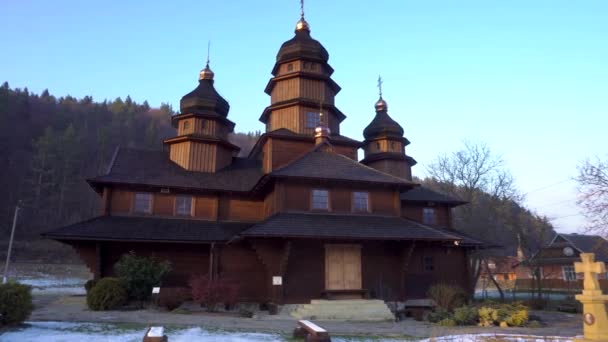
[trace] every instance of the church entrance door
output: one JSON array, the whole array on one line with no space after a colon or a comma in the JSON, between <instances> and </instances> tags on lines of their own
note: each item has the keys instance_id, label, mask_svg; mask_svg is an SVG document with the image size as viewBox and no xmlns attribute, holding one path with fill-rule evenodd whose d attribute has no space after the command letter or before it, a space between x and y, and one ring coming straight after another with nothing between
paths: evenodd
<instances>
[{"instance_id":1,"label":"church entrance door","mask_svg":"<svg viewBox=\"0 0 608 342\"><path fill-rule=\"evenodd\" d=\"M361 246L348 244L329 244L325 246L325 282L326 290L359 290L362 288L361 273Z\"/></svg>"}]
</instances>

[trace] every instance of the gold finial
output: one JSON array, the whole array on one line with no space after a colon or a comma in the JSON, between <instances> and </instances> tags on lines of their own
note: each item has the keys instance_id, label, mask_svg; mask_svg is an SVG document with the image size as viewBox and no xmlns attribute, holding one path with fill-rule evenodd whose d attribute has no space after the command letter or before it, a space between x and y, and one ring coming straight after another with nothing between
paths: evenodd
<instances>
[{"instance_id":1,"label":"gold finial","mask_svg":"<svg viewBox=\"0 0 608 342\"><path fill-rule=\"evenodd\" d=\"M214 77L214 73L212 71L209 66L210 60L210 41L208 41L208 47L206 65L204 69L200 71L199 76L199 80L213 80Z\"/></svg>"},{"instance_id":2,"label":"gold finial","mask_svg":"<svg viewBox=\"0 0 608 342\"><path fill-rule=\"evenodd\" d=\"M304 17L304 0L300 0L301 17L299 21L297 22L296 27L296 31L302 31L300 30L308 31L309 33L310 30L309 26Z\"/></svg>"}]
</instances>

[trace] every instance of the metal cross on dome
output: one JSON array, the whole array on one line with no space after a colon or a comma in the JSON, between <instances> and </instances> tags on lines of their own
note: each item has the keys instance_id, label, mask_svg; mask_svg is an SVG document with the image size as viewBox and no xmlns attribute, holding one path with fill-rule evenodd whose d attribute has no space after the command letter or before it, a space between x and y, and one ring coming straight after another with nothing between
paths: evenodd
<instances>
[{"instance_id":1,"label":"metal cross on dome","mask_svg":"<svg viewBox=\"0 0 608 342\"><path fill-rule=\"evenodd\" d=\"M378 81L378 86L377 84L379 91L379 96L382 97L382 84L383 82L381 77L379 74Z\"/></svg>"},{"instance_id":2,"label":"metal cross on dome","mask_svg":"<svg viewBox=\"0 0 608 342\"><path fill-rule=\"evenodd\" d=\"M301 14L302 19L304 16L304 0L300 0Z\"/></svg>"}]
</instances>

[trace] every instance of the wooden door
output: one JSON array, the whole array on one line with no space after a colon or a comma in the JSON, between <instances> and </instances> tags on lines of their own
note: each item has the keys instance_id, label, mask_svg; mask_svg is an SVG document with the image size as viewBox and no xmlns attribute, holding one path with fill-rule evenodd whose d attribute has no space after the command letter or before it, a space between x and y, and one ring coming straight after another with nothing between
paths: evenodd
<instances>
[{"instance_id":1,"label":"wooden door","mask_svg":"<svg viewBox=\"0 0 608 342\"><path fill-rule=\"evenodd\" d=\"M325 263L326 290L350 290L361 289L362 285L361 278L361 245L338 245L332 244L326 246L325 250L326 254Z\"/></svg>"}]
</instances>

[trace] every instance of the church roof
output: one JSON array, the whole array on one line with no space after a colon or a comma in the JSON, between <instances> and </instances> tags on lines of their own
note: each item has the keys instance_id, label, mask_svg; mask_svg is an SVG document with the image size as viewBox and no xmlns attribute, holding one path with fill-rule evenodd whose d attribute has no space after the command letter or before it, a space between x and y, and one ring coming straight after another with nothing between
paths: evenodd
<instances>
[{"instance_id":1,"label":"church roof","mask_svg":"<svg viewBox=\"0 0 608 342\"><path fill-rule=\"evenodd\" d=\"M400 138L402 138L404 134L403 128L394 120L389 116L386 110L381 110L376 112L376 114L374 118L371 122L364 130L363 134L366 139L371 139L375 138L379 136L390 136Z\"/></svg>"},{"instance_id":2,"label":"church roof","mask_svg":"<svg viewBox=\"0 0 608 342\"><path fill-rule=\"evenodd\" d=\"M309 59L323 62L327 62L329 58L329 55L326 49L316 40L311 37L309 30L296 30L293 38L283 43L276 57L277 64L297 59Z\"/></svg>"},{"instance_id":3,"label":"church roof","mask_svg":"<svg viewBox=\"0 0 608 342\"><path fill-rule=\"evenodd\" d=\"M273 216L262 222L257 224L241 233L245 237L276 237L299 238L314 238L325 239L329 238L346 239L413 240L436 240L461 241L461 237L455 234L426 226L413 221L398 217L388 216L356 215L344 215L325 213L282 213Z\"/></svg>"},{"instance_id":4,"label":"church roof","mask_svg":"<svg viewBox=\"0 0 608 342\"><path fill-rule=\"evenodd\" d=\"M263 175L261 162L255 159L235 158L230 166L215 173L209 173L189 171L172 162L166 152L135 149L121 149L117 150L113 161L106 174L88 180L93 186L100 184L121 184L140 185L199 190L210 190L244 192L250 191Z\"/></svg>"},{"instance_id":5,"label":"church roof","mask_svg":"<svg viewBox=\"0 0 608 342\"><path fill-rule=\"evenodd\" d=\"M318 148L314 148L313 150L283 167L270 173L272 177L317 178L328 179L340 181L350 181L413 186L416 184L407 180L390 175L364 165L343 155Z\"/></svg>"},{"instance_id":6,"label":"church roof","mask_svg":"<svg viewBox=\"0 0 608 342\"><path fill-rule=\"evenodd\" d=\"M596 253L596 260L608 261L608 241L602 237L597 235L589 235L572 233L574 234L557 234L551 243L549 247L565 247L567 244L560 243L557 237L561 237L570 245L581 253Z\"/></svg>"},{"instance_id":7,"label":"church roof","mask_svg":"<svg viewBox=\"0 0 608 342\"><path fill-rule=\"evenodd\" d=\"M413 188L400 194L400 199L404 201L417 202L427 202L444 203L455 206L460 205L468 203L467 202L455 197L449 196L431 189L422 185L421 186Z\"/></svg>"},{"instance_id":8,"label":"church roof","mask_svg":"<svg viewBox=\"0 0 608 342\"><path fill-rule=\"evenodd\" d=\"M230 107L228 103L216 90L213 84L214 83L213 79L200 79L199 84L193 91L183 96L180 102L180 110L182 114L191 113L216 113L224 117L227 116Z\"/></svg>"},{"instance_id":9,"label":"church roof","mask_svg":"<svg viewBox=\"0 0 608 342\"><path fill-rule=\"evenodd\" d=\"M47 238L66 241L75 240L162 242L198 243L213 242L224 242L251 226L251 223L222 222L186 219L167 219L155 217L143 217L101 216L60 228L43 234Z\"/></svg>"}]
</instances>

